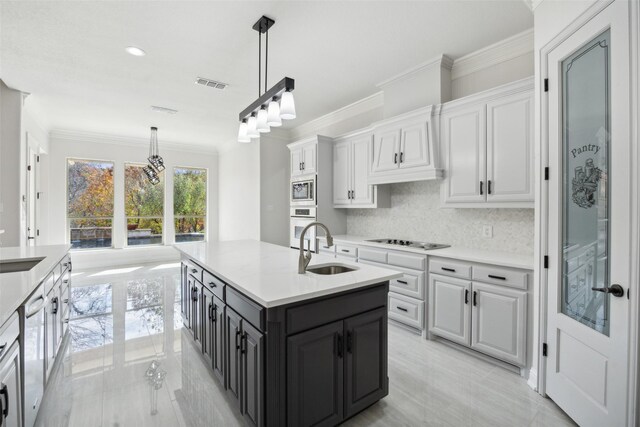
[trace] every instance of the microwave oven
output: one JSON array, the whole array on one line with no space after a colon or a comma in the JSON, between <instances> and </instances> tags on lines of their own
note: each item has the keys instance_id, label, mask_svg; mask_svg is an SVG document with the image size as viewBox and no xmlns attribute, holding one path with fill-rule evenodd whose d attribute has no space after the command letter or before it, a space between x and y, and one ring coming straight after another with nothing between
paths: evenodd
<instances>
[{"instance_id":1,"label":"microwave oven","mask_svg":"<svg viewBox=\"0 0 640 427\"><path fill-rule=\"evenodd\" d=\"M295 180L291 182L290 191L290 195L291 205L316 205L316 181L315 176L312 178L307 178L303 180Z\"/></svg>"}]
</instances>

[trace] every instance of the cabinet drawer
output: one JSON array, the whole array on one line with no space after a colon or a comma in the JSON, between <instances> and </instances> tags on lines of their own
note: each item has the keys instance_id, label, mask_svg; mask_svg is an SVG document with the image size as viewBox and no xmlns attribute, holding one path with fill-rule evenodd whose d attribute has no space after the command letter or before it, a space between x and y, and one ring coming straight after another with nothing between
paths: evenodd
<instances>
[{"instance_id":1,"label":"cabinet drawer","mask_svg":"<svg viewBox=\"0 0 640 427\"><path fill-rule=\"evenodd\" d=\"M18 339L19 333L19 320L18 313L14 311L14 314L1 326L0 331L0 346L6 344L6 346L0 349L0 358L8 351L14 341Z\"/></svg>"},{"instance_id":2,"label":"cabinet drawer","mask_svg":"<svg viewBox=\"0 0 640 427\"><path fill-rule=\"evenodd\" d=\"M340 244L336 245L336 254L344 256L357 257L358 253L358 249L356 246L352 246L348 245L347 245Z\"/></svg>"},{"instance_id":3,"label":"cabinet drawer","mask_svg":"<svg viewBox=\"0 0 640 427\"><path fill-rule=\"evenodd\" d=\"M221 280L209 272L203 269L203 285L207 287L212 293L222 300L224 300L224 292L226 283Z\"/></svg>"},{"instance_id":4,"label":"cabinet drawer","mask_svg":"<svg viewBox=\"0 0 640 427\"><path fill-rule=\"evenodd\" d=\"M423 328L424 308L424 304L422 301L409 297L392 292L389 292L388 300L389 318L390 318L415 328L421 329Z\"/></svg>"},{"instance_id":5,"label":"cabinet drawer","mask_svg":"<svg viewBox=\"0 0 640 427\"><path fill-rule=\"evenodd\" d=\"M473 280L516 288L527 290L528 273L524 271L502 267L488 266L473 266Z\"/></svg>"},{"instance_id":6,"label":"cabinet drawer","mask_svg":"<svg viewBox=\"0 0 640 427\"><path fill-rule=\"evenodd\" d=\"M187 260L185 263L187 267L188 274L192 276L197 280L201 282L202 282L203 278L203 268L201 267L191 260Z\"/></svg>"},{"instance_id":7,"label":"cabinet drawer","mask_svg":"<svg viewBox=\"0 0 640 427\"><path fill-rule=\"evenodd\" d=\"M430 265L429 270L430 272L449 276L462 278L469 279L471 278L471 265L447 260L439 259L430 260Z\"/></svg>"},{"instance_id":8,"label":"cabinet drawer","mask_svg":"<svg viewBox=\"0 0 640 427\"><path fill-rule=\"evenodd\" d=\"M425 256L394 252L388 252L388 263L392 265L409 268L416 270L425 270L426 260Z\"/></svg>"},{"instance_id":9,"label":"cabinet drawer","mask_svg":"<svg viewBox=\"0 0 640 427\"><path fill-rule=\"evenodd\" d=\"M227 287L226 292L226 304L238 313L242 317L261 331L265 331L266 327L266 309L238 292L231 287Z\"/></svg>"},{"instance_id":10,"label":"cabinet drawer","mask_svg":"<svg viewBox=\"0 0 640 427\"><path fill-rule=\"evenodd\" d=\"M424 282L425 272L418 272L410 273L402 270L403 277L396 279L392 279L390 282L390 290L422 300L424 300Z\"/></svg>"},{"instance_id":11,"label":"cabinet drawer","mask_svg":"<svg viewBox=\"0 0 640 427\"><path fill-rule=\"evenodd\" d=\"M69 255L66 255L62 260L60 263L60 275L64 275L65 272L70 270L71 268L71 259Z\"/></svg>"},{"instance_id":12,"label":"cabinet drawer","mask_svg":"<svg viewBox=\"0 0 640 427\"><path fill-rule=\"evenodd\" d=\"M388 263L388 252L384 250L368 248L361 247L359 250L359 259L376 262L381 263Z\"/></svg>"},{"instance_id":13,"label":"cabinet drawer","mask_svg":"<svg viewBox=\"0 0 640 427\"><path fill-rule=\"evenodd\" d=\"M336 247L336 245L330 246L327 245L326 241L320 240L319 243L318 249L319 253L320 253L332 256L335 255Z\"/></svg>"}]
</instances>

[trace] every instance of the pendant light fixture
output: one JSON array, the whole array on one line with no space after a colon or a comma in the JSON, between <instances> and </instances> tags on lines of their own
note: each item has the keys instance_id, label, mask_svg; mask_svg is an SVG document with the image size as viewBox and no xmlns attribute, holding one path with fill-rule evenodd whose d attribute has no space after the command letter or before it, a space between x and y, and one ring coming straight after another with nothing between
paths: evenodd
<instances>
[{"instance_id":1,"label":"pendant light fixture","mask_svg":"<svg viewBox=\"0 0 640 427\"><path fill-rule=\"evenodd\" d=\"M266 90L268 82L268 31L276 21L265 16L263 16L251 27L259 33L259 68L258 79L259 83L258 98L239 114L240 125L238 135L238 142L249 142L253 138L259 137L261 133L268 133L272 127L278 127L282 125L282 120L296 119L295 103L292 92L296 86L293 78L285 77L270 89ZM264 94L262 90L261 68L262 64L262 33L265 33L265 65Z\"/></svg>"},{"instance_id":2,"label":"pendant light fixture","mask_svg":"<svg viewBox=\"0 0 640 427\"><path fill-rule=\"evenodd\" d=\"M143 171L147 177L150 182L154 185L158 184L160 181L158 174L164 170L165 168L163 161L163 158L159 155L159 151L157 135L157 127L151 127L151 132L149 154L148 160L149 164L143 168Z\"/></svg>"}]
</instances>

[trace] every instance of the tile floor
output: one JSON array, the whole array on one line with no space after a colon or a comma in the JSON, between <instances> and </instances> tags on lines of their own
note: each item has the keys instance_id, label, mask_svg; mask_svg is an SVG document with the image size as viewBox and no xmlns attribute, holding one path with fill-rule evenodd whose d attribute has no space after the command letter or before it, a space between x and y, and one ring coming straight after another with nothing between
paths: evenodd
<instances>
[{"instance_id":1,"label":"tile floor","mask_svg":"<svg viewBox=\"0 0 640 427\"><path fill-rule=\"evenodd\" d=\"M44 398L36 426L135 426L238 426L243 424L235 409L229 405L223 389L207 368L191 340L181 329L179 298L179 264L175 263L79 272L73 272L70 334L65 342L64 356L55 368ZM564 426L574 425L555 404L532 391L521 377L436 342L430 342L392 325L389 329L389 361L390 395L344 424L350 426Z\"/></svg>"}]
</instances>

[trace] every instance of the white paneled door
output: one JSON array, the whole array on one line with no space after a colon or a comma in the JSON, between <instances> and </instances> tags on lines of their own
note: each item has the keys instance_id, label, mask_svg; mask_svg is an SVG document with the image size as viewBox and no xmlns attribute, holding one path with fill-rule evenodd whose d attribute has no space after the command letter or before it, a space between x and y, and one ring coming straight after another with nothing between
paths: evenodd
<instances>
[{"instance_id":1,"label":"white paneled door","mask_svg":"<svg viewBox=\"0 0 640 427\"><path fill-rule=\"evenodd\" d=\"M629 329L630 245L631 210L629 96L629 1L616 0L551 50L546 57L548 64L548 134L550 178L549 183L549 251L547 328L546 393L581 426L627 426ZM592 280L573 280L574 271L586 262L583 256L575 256L592 250L596 260L586 268L592 269Z\"/></svg>"}]
</instances>

